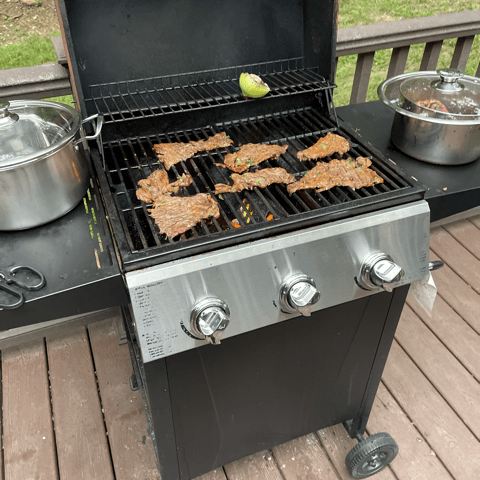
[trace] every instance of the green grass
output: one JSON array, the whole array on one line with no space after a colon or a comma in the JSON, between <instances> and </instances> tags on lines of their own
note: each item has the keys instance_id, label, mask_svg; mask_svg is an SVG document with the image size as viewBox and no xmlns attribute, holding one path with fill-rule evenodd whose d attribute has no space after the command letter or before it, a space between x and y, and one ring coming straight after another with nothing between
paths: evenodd
<instances>
[{"instance_id":1,"label":"green grass","mask_svg":"<svg viewBox=\"0 0 480 480\"><path fill-rule=\"evenodd\" d=\"M50 37L60 35L60 31L54 31L50 36L31 35L23 38L21 42L17 44L11 44L0 46L0 69L6 69L33 66L48 63L56 63L57 60ZM45 100L57 101L72 106L73 98L71 94L66 96L54 97Z\"/></svg>"},{"instance_id":2,"label":"green grass","mask_svg":"<svg viewBox=\"0 0 480 480\"><path fill-rule=\"evenodd\" d=\"M345 28L360 25L366 25L389 21L411 18L430 16L444 13L461 12L467 10L474 10L479 8L478 0L367 0L340 0L339 24L340 28Z\"/></svg>"},{"instance_id":3,"label":"green grass","mask_svg":"<svg viewBox=\"0 0 480 480\"><path fill-rule=\"evenodd\" d=\"M31 35L25 38L19 44L9 44L4 46L0 46L0 64L2 69L31 66L55 62L57 61L51 41L51 37L61 34L59 31L54 31L51 36L47 36Z\"/></svg>"}]
</instances>

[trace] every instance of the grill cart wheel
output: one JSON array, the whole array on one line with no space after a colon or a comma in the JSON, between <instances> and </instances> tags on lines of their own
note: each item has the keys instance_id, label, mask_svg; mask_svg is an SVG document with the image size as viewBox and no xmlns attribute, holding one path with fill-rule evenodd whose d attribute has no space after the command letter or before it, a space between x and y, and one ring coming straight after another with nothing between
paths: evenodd
<instances>
[{"instance_id":1,"label":"grill cart wheel","mask_svg":"<svg viewBox=\"0 0 480 480\"><path fill-rule=\"evenodd\" d=\"M375 474L391 463L396 456L399 450L398 446L394 439L387 433L381 432L370 436L361 440L347 455L345 460L347 469L354 479L360 479L366 478Z\"/></svg>"}]
</instances>

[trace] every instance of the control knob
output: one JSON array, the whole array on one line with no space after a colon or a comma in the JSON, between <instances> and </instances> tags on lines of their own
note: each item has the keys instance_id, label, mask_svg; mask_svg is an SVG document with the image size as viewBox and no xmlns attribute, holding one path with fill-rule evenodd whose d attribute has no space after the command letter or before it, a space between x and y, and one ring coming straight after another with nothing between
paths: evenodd
<instances>
[{"instance_id":1,"label":"control knob","mask_svg":"<svg viewBox=\"0 0 480 480\"><path fill-rule=\"evenodd\" d=\"M287 279L282 285L280 292L280 301L282 310L289 313L293 313L297 312L305 316L310 316L314 306L319 300L321 296L313 279L303 274L296 274L287 278Z\"/></svg>"},{"instance_id":2,"label":"control knob","mask_svg":"<svg viewBox=\"0 0 480 480\"><path fill-rule=\"evenodd\" d=\"M210 343L215 345L220 344L220 339L228 325L230 321L230 311L226 303L216 297L207 297L196 303L192 310L190 320L192 333L197 336L206 340Z\"/></svg>"},{"instance_id":3,"label":"control knob","mask_svg":"<svg viewBox=\"0 0 480 480\"><path fill-rule=\"evenodd\" d=\"M360 283L362 287L370 290L378 287L388 292L392 292L393 290L405 275L405 272L403 268L395 263L391 256L383 253L378 252L369 255L364 261L362 267L360 275Z\"/></svg>"}]
</instances>

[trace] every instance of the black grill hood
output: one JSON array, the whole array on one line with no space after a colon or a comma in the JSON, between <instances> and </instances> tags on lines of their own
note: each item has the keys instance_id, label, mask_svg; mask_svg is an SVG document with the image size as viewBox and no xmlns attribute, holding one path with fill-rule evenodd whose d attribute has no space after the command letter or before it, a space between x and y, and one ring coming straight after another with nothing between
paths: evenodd
<instances>
[{"instance_id":1,"label":"black grill hood","mask_svg":"<svg viewBox=\"0 0 480 480\"><path fill-rule=\"evenodd\" d=\"M315 68L327 80L333 83L338 4L337 0L245 0L239 1L199 0L57 0L79 103L84 117L96 113L95 106L84 103L92 85L111 83L186 73L302 57L305 68Z\"/></svg>"}]
</instances>

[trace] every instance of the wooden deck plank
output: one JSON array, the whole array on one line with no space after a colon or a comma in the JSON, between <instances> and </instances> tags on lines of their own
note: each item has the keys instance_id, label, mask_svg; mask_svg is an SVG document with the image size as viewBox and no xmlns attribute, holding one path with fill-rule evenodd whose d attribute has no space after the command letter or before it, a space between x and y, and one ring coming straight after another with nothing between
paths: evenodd
<instances>
[{"instance_id":1,"label":"wooden deck plank","mask_svg":"<svg viewBox=\"0 0 480 480\"><path fill-rule=\"evenodd\" d=\"M386 430L398 442L401 451L390 467L374 476L374 480L472 480L480 477L479 415L478 384L480 373L479 337L480 329L480 294L471 287L471 273L476 263L467 268L469 260L478 261L477 247L470 244L478 235L467 222L480 232L480 215L443 227L434 250L430 259L442 258L448 265L433 273L439 292L431 318L409 297L383 377L367 427L368 434ZM58 478L57 469L51 474L34 475L46 460L56 459L50 405L54 411L60 480L75 478L94 479L160 478L155 468L153 477L135 475L136 464L155 464L154 455L145 432L145 418L138 402L138 394L131 392L127 382L131 370L127 348L116 345L114 329L106 322L89 327L90 343L84 329L46 341L49 364L43 351L44 367L35 355L22 352L26 345L2 351L2 377L4 449L6 479ZM298 479L351 480L344 464L346 454L357 442L350 439L340 424L273 448L272 456L268 450L250 456L201 476L194 480L291 480ZM37 453L46 446L34 430L35 421L50 427L50 451L44 455ZM29 406L39 395L48 401L43 413ZM52 405L48 391L47 365L49 365L52 387ZM29 443L38 450L30 457ZM90 344L95 361L90 359ZM99 399L94 367L98 378ZM35 348L42 350L43 340ZM105 409L102 416L100 398Z\"/></svg>"},{"instance_id":2,"label":"wooden deck plank","mask_svg":"<svg viewBox=\"0 0 480 480\"><path fill-rule=\"evenodd\" d=\"M112 326L112 319L87 326L89 334L106 425L116 480L160 480L160 474L157 468L152 442L142 404L140 393L131 391L129 380L132 371L127 344L118 346L116 333Z\"/></svg>"},{"instance_id":3,"label":"wooden deck plank","mask_svg":"<svg viewBox=\"0 0 480 480\"><path fill-rule=\"evenodd\" d=\"M405 306L396 334L396 339L403 349L413 360L417 366L435 387L440 394L457 414L472 431L476 437L480 439L480 385L463 366L445 347L410 308L409 306ZM454 383L455 388L451 388Z\"/></svg>"},{"instance_id":4,"label":"wooden deck plank","mask_svg":"<svg viewBox=\"0 0 480 480\"><path fill-rule=\"evenodd\" d=\"M444 465L456 480L471 480L477 476L480 468L480 444L468 428L440 395L433 386L398 344L394 341L388 358L383 377L383 382L424 438L429 442L436 455L440 457Z\"/></svg>"},{"instance_id":5,"label":"wooden deck plank","mask_svg":"<svg viewBox=\"0 0 480 480\"><path fill-rule=\"evenodd\" d=\"M398 480L452 480L452 477L436 455L426 440L415 427L382 382L379 387L366 430L371 434L383 431L389 433L399 445L399 453L390 466Z\"/></svg>"},{"instance_id":6,"label":"wooden deck plank","mask_svg":"<svg viewBox=\"0 0 480 480\"><path fill-rule=\"evenodd\" d=\"M432 273L436 285L440 296L452 307L454 311L458 314L474 329L476 333L480 334L480 315L477 313L480 312L480 295L478 294L446 264L444 267ZM430 260L437 260L440 258L434 252L430 252Z\"/></svg>"},{"instance_id":7,"label":"wooden deck plank","mask_svg":"<svg viewBox=\"0 0 480 480\"><path fill-rule=\"evenodd\" d=\"M356 440L351 439L342 425L336 425L316 432L324 449L327 453L338 474L342 480L353 480L345 465L345 459L349 451L357 444ZM388 467L374 475L375 480L397 480L389 467Z\"/></svg>"},{"instance_id":8,"label":"wooden deck plank","mask_svg":"<svg viewBox=\"0 0 480 480\"><path fill-rule=\"evenodd\" d=\"M476 227L480 229L480 215L476 215L468 218L468 220L472 222Z\"/></svg>"},{"instance_id":9,"label":"wooden deck plank","mask_svg":"<svg viewBox=\"0 0 480 480\"><path fill-rule=\"evenodd\" d=\"M104 424L96 383L88 338L84 327L69 334L47 339L47 351L49 365L53 413L57 444L57 450L60 478L66 480L79 478L93 480L113 480L113 473Z\"/></svg>"},{"instance_id":10,"label":"wooden deck plank","mask_svg":"<svg viewBox=\"0 0 480 480\"><path fill-rule=\"evenodd\" d=\"M431 230L430 246L433 251L478 293L480 293L480 260L478 259L464 247L451 235L442 227L438 227Z\"/></svg>"},{"instance_id":11,"label":"wooden deck plank","mask_svg":"<svg viewBox=\"0 0 480 480\"><path fill-rule=\"evenodd\" d=\"M467 219L454 222L445 225L444 229L467 250L471 253L478 259L480 259L480 229L475 226L476 225Z\"/></svg>"},{"instance_id":12,"label":"wooden deck plank","mask_svg":"<svg viewBox=\"0 0 480 480\"><path fill-rule=\"evenodd\" d=\"M7 480L44 479L58 479L57 463L53 427L51 417L51 408L45 348L43 339L2 351L3 423L4 468Z\"/></svg>"},{"instance_id":13,"label":"wooden deck plank","mask_svg":"<svg viewBox=\"0 0 480 480\"><path fill-rule=\"evenodd\" d=\"M256 454L248 456L224 466L224 467L228 480L284 480L275 460L269 451L263 451Z\"/></svg>"},{"instance_id":14,"label":"wooden deck plank","mask_svg":"<svg viewBox=\"0 0 480 480\"><path fill-rule=\"evenodd\" d=\"M480 381L480 337L464 319L455 312L445 301L441 296L437 295L431 315L430 315L409 295L407 298L407 304L415 313L435 334L448 349L455 356L477 381Z\"/></svg>"},{"instance_id":15,"label":"wooden deck plank","mask_svg":"<svg viewBox=\"0 0 480 480\"><path fill-rule=\"evenodd\" d=\"M337 480L340 478L336 472L321 444L318 437L313 433L273 448L273 453L285 480L316 480L320 478L326 480Z\"/></svg>"}]
</instances>

